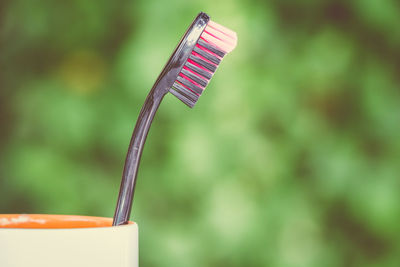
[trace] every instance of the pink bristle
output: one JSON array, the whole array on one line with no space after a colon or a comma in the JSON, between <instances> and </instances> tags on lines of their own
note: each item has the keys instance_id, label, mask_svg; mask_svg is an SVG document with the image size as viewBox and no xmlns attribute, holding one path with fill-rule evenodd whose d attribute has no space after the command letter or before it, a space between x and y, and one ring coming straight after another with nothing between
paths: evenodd
<instances>
[{"instance_id":1,"label":"pink bristle","mask_svg":"<svg viewBox=\"0 0 400 267\"><path fill-rule=\"evenodd\" d=\"M202 50L207 52L207 53L211 54L216 57L220 59L222 59L222 57L221 57L209 50L202 46L198 44L196 44L196 48L197 47Z\"/></svg>"},{"instance_id":2,"label":"pink bristle","mask_svg":"<svg viewBox=\"0 0 400 267\"><path fill-rule=\"evenodd\" d=\"M231 52L236 46L237 42L237 37L236 33L229 29L212 21L209 21L206 27L201 36L202 39L222 50L227 53Z\"/></svg>"},{"instance_id":3,"label":"pink bristle","mask_svg":"<svg viewBox=\"0 0 400 267\"><path fill-rule=\"evenodd\" d=\"M216 38L224 42L230 43L230 44L234 45L235 41L235 40L224 34L210 27L207 27L204 31Z\"/></svg>"},{"instance_id":4,"label":"pink bristle","mask_svg":"<svg viewBox=\"0 0 400 267\"><path fill-rule=\"evenodd\" d=\"M176 82L188 90L195 94L199 96L199 94L195 92L180 82L178 81L176 81Z\"/></svg>"},{"instance_id":5,"label":"pink bristle","mask_svg":"<svg viewBox=\"0 0 400 267\"><path fill-rule=\"evenodd\" d=\"M220 40L209 34L205 31L204 31L201 36L204 40L218 48L226 53L228 53L228 51L231 46L231 45Z\"/></svg>"},{"instance_id":6,"label":"pink bristle","mask_svg":"<svg viewBox=\"0 0 400 267\"><path fill-rule=\"evenodd\" d=\"M199 78L208 80L208 79L193 71L189 68L185 66L182 68L184 69L199 77Z\"/></svg>"},{"instance_id":7,"label":"pink bristle","mask_svg":"<svg viewBox=\"0 0 400 267\"><path fill-rule=\"evenodd\" d=\"M213 65L217 66L218 65L205 58L199 54L194 51L193 50L191 54L197 57L202 59L207 62Z\"/></svg>"},{"instance_id":8,"label":"pink bristle","mask_svg":"<svg viewBox=\"0 0 400 267\"><path fill-rule=\"evenodd\" d=\"M191 79L185 75L181 73L178 75L192 83L193 84L203 89L204 89L204 86L201 85Z\"/></svg>"},{"instance_id":9,"label":"pink bristle","mask_svg":"<svg viewBox=\"0 0 400 267\"><path fill-rule=\"evenodd\" d=\"M232 38L233 39L237 40L237 36L236 32L233 31L217 23L210 20L207 25L207 26L211 27Z\"/></svg>"},{"instance_id":10,"label":"pink bristle","mask_svg":"<svg viewBox=\"0 0 400 267\"><path fill-rule=\"evenodd\" d=\"M204 70L205 71L210 72L211 74L211 72L202 66L190 59L188 59L188 63L189 62L194 65Z\"/></svg>"}]
</instances>

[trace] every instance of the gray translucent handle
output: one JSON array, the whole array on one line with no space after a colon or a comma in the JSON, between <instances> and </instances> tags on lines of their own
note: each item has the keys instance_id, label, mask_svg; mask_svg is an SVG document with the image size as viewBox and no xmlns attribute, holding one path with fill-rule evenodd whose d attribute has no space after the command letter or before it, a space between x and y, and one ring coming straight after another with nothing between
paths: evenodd
<instances>
[{"instance_id":1,"label":"gray translucent handle","mask_svg":"<svg viewBox=\"0 0 400 267\"><path fill-rule=\"evenodd\" d=\"M137 175L139 165L143 149L151 123L163 97L167 93L159 94L155 93L157 89L153 88L150 92L141 110L133 132L126 158L117 205L113 220L113 226L125 224L129 221Z\"/></svg>"}]
</instances>

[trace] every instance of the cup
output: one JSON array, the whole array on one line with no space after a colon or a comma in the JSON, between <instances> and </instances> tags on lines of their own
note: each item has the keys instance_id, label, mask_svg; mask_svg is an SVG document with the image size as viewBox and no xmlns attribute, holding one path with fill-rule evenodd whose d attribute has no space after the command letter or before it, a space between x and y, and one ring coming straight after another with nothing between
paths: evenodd
<instances>
[{"instance_id":1,"label":"cup","mask_svg":"<svg viewBox=\"0 0 400 267\"><path fill-rule=\"evenodd\" d=\"M100 217L65 215L19 214L0 214L0 267L42 267L46 266L71 267L86 267L90 266L103 267L138 267L138 227L136 223L130 221L128 225L112 226L112 219Z\"/></svg>"}]
</instances>

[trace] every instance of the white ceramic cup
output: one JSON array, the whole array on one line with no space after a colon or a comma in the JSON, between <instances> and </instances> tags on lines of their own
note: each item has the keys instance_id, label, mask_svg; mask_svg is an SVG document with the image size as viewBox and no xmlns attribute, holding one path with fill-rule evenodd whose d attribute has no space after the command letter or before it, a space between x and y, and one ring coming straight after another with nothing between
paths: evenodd
<instances>
[{"instance_id":1,"label":"white ceramic cup","mask_svg":"<svg viewBox=\"0 0 400 267\"><path fill-rule=\"evenodd\" d=\"M87 267L91 266L98 267L138 267L138 226L133 221L126 225L112 227L112 218L66 215L14 214L0 214L0 267L46 267L50 266L65 267Z\"/></svg>"}]
</instances>

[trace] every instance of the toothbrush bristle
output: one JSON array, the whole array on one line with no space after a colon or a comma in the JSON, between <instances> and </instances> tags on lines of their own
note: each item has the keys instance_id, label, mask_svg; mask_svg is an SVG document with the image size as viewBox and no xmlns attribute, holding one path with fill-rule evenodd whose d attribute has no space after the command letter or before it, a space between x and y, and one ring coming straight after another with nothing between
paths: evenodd
<instances>
[{"instance_id":1,"label":"toothbrush bristle","mask_svg":"<svg viewBox=\"0 0 400 267\"><path fill-rule=\"evenodd\" d=\"M235 32L227 28L212 21L209 21L197 42L197 43L170 90L170 92L187 105L192 108L196 103L202 93L209 82L221 61L224 56L235 48L237 41L237 37Z\"/></svg>"}]
</instances>

